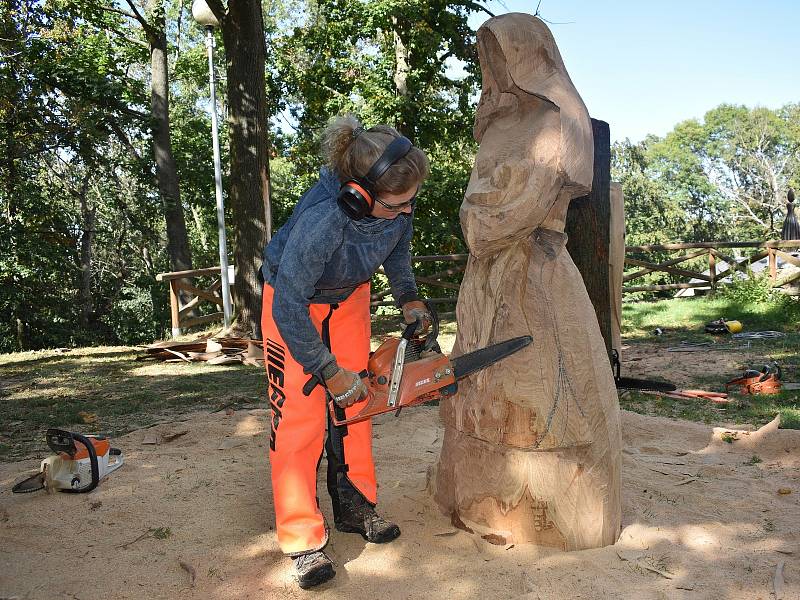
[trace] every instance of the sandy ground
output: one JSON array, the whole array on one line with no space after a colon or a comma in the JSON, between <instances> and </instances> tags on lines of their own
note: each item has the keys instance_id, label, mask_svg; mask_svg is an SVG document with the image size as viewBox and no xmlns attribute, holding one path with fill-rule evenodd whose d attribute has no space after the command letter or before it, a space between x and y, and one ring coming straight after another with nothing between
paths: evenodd
<instances>
[{"instance_id":1,"label":"sandy ground","mask_svg":"<svg viewBox=\"0 0 800 600\"><path fill-rule=\"evenodd\" d=\"M513 598L750 599L800 599L800 431L777 430L774 423L757 432L736 434L733 443L722 442L723 431L698 424L624 412L623 531L615 546L567 554L528 545L498 547L457 529L440 513L426 491L426 473L437 458L442 438L436 408L422 407L376 419L375 438L381 512L399 523L404 534L391 545L366 545L358 535L333 532L328 549L336 564L337 578L312 593L297 589L291 563L276 548L266 443L268 412L262 409L224 414L195 413L186 420L134 432L113 441L124 451L126 463L91 494L10 494L11 485L38 466L34 460L0 465L0 598L57 599L192 598L221 600L253 598ZM173 441L143 446L146 437L188 431ZM328 516L332 512L321 478L321 506ZM785 583L772 581L781 562Z\"/></svg>"}]
</instances>

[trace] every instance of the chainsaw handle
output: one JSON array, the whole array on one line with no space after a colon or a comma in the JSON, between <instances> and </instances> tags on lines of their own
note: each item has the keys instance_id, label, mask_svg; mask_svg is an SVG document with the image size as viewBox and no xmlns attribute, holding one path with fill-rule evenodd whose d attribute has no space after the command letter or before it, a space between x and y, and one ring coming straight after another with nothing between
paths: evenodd
<instances>
[{"instance_id":1,"label":"chainsaw handle","mask_svg":"<svg viewBox=\"0 0 800 600\"><path fill-rule=\"evenodd\" d=\"M774 360L771 364L765 364L761 370L757 373L760 377L759 382L766 381L770 376L774 374L778 380L782 380L782 371L780 365Z\"/></svg>"},{"instance_id":2,"label":"chainsaw handle","mask_svg":"<svg viewBox=\"0 0 800 600\"><path fill-rule=\"evenodd\" d=\"M380 400L376 396L367 385L368 393L367 397L355 403L353 406L364 405L357 414L350 417L345 416L345 419L338 419L336 413L337 406L333 400L329 400L328 407L332 422L337 426L342 426L370 419L373 415L381 413L380 408L385 405L385 398Z\"/></svg>"},{"instance_id":3,"label":"chainsaw handle","mask_svg":"<svg viewBox=\"0 0 800 600\"><path fill-rule=\"evenodd\" d=\"M417 319L414 323L407 324L402 334L402 338L406 340L411 340L419 325L421 325L421 320Z\"/></svg>"},{"instance_id":4,"label":"chainsaw handle","mask_svg":"<svg viewBox=\"0 0 800 600\"><path fill-rule=\"evenodd\" d=\"M303 396L310 396L310 395L316 387L318 385L322 384L322 380L317 374L312 374L308 381L305 384L302 389Z\"/></svg>"},{"instance_id":5,"label":"chainsaw handle","mask_svg":"<svg viewBox=\"0 0 800 600\"><path fill-rule=\"evenodd\" d=\"M89 456L91 472L91 481L88 486L76 489L62 489L61 492L72 493L87 493L95 489L99 483L99 468L97 454L94 446L88 438L78 433L72 432L70 434L74 440L82 444L86 447Z\"/></svg>"},{"instance_id":6,"label":"chainsaw handle","mask_svg":"<svg viewBox=\"0 0 800 600\"><path fill-rule=\"evenodd\" d=\"M430 330L426 336L423 348L424 352L432 349L437 342L439 331L439 321L438 314L429 301L423 301L431 317ZM407 325L403 331L402 338L407 340L411 340L417 330L422 327L422 320L418 318L415 322Z\"/></svg>"}]
</instances>

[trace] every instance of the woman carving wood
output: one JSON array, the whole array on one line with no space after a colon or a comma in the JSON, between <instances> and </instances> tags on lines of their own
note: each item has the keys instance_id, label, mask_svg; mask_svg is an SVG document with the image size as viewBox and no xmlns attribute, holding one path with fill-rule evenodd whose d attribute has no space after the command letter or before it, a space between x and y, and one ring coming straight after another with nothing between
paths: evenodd
<instances>
[{"instance_id":1,"label":"woman carving wood","mask_svg":"<svg viewBox=\"0 0 800 600\"><path fill-rule=\"evenodd\" d=\"M514 12L489 20L478 30L478 49L484 79L473 132L480 146L459 217L471 253L456 308L459 326L454 356L518 335L533 335L532 346L464 381L457 395L440 406L446 434L433 485L436 502L459 524L518 543L529 542L572 550L613 544L620 530L620 448L619 410L613 379L596 317L579 273L565 249L564 223L569 202L591 190L593 143L588 112L567 73L550 31L538 18Z\"/></svg>"}]
</instances>

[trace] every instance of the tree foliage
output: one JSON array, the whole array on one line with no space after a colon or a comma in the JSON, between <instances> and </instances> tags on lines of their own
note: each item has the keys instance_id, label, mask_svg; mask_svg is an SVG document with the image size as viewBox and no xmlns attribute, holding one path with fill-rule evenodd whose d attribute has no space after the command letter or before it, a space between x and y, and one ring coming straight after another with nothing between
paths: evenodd
<instances>
[{"instance_id":1,"label":"tree foliage","mask_svg":"<svg viewBox=\"0 0 800 600\"><path fill-rule=\"evenodd\" d=\"M166 285L156 282L156 273L171 270L163 197L158 187L151 112L151 36L132 9L143 5L102 0L8 0L0 5L0 234L5 243L0 262L0 351L96 343L136 343L163 336L169 329ZM413 251L420 255L464 252L458 214L476 149L471 128L481 79L469 17L486 9L472 1L374 0L262 0L273 230L284 222L298 198L314 180L320 166L319 135L331 117L348 110L368 125L389 122L429 154L432 172L419 197ZM773 237L780 228L786 187L799 185L800 109L795 103L777 110L721 105L700 119L681 122L666 137L614 144L613 176L624 184L629 244ZM192 21L189 0L146 2L163 26L169 97L170 142L175 162L190 254L196 268L219 264L208 97L208 70L203 31ZM220 113L228 115L225 54L218 51ZM221 129L225 188L230 190L229 122L223 119ZM235 232L237 214L229 209L225 219ZM420 272L438 267L422 264Z\"/></svg>"},{"instance_id":2,"label":"tree foliage","mask_svg":"<svg viewBox=\"0 0 800 600\"><path fill-rule=\"evenodd\" d=\"M613 152L613 177L622 182L626 200L627 229L630 243L655 243L663 241L698 241L772 239L778 237L785 212L785 201L788 188L797 185L800 172L800 105L790 104L775 110L724 104L706 113L703 120L692 119L680 123L663 138L650 137L640 144L616 143Z\"/></svg>"}]
</instances>

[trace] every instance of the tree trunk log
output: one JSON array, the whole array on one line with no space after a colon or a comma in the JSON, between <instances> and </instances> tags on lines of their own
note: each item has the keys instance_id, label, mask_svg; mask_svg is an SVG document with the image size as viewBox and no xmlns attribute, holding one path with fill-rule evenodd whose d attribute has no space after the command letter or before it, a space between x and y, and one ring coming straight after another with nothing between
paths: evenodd
<instances>
[{"instance_id":1,"label":"tree trunk log","mask_svg":"<svg viewBox=\"0 0 800 600\"><path fill-rule=\"evenodd\" d=\"M227 68L227 86L230 132L230 158L229 195L232 215L233 251L236 275L232 296L238 312L237 332L260 339L261 285L258 275L261 264L261 250L270 237L268 137L264 70L265 66L265 49L263 23L260 3L253 0L230 0L222 28Z\"/></svg>"},{"instance_id":2,"label":"tree trunk log","mask_svg":"<svg viewBox=\"0 0 800 600\"><path fill-rule=\"evenodd\" d=\"M392 37L395 53L395 69L393 77L396 92L401 101L399 108L398 120L395 124L398 131L404 136L414 136L414 120L410 120L412 110L410 106L408 80L411 70L410 61L411 57L409 49L402 39L397 17L392 17Z\"/></svg>"},{"instance_id":3,"label":"tree trunk log","mask_svg":"<svg viewBox=\"0 0 800 600\"><path fill-rule=\"evenodd\" d=\"M609 260L611 207L610 202L610 135L608 123L592 119L594 150L593 180L591 192L586 196L575 199L569 206L565 231L568 237L567 248L581 275L592 303L610 361L612 344L612 321L611 300L609 286Z\"/></svg>"},{"instance_id":4,"label":"tree trunk log","mask_svg":"<svg viewBox=\"0 0 800 600\"><path fill-rule=\"evenodd\" d=\"M149 0L147 4L148 24L147 30L151 55L151 103L153 146L158 187L166 223L168 253L172 271L192 270L192 259L181 198L178 172L172 149L169 108L169 81L164 10L160 0Z\"/></svg>"},{"instance_id":5,"label":"tree trunk log","mask_svg":"<svg viewBox=\"0 0 800 600\"><path fill-rule=\"evenodd\" d=\"M480 146L461 211L461 221L470 254L457 305L458 331L454 352L456 356L518 335L532 335L533 344L500 362L459 382L459 393L440 404L445 433L439 464L429 480L435 499L455 525L512 543L529 542L569 550L597 547L614 543L620 531L620 494L621 438L618 403L613 378L593 308L579 273L565 247L564 223L570 201L589 192L592 180L593 146L589 114L570 80L549 29L537 18L516 13L491 19L478 31L478 47L484 83L475 121L475 136Z\"/></svg>"},{"instance_id":6,"label":"tree trunk log","mask_svg":"<svg viewBox=\"0 0 800 600\"><path fill-rule=\"evenodd\" d=\"M93 312L93 306L91 285L92 277L92 253L95 230L95 222L96 208L90 207L87 199L89 183L89 177L87 176L78 192L81 215L82 232L80 242L80 261L81 283L79 295L79 304L81 309L80 318L80 324L84 329L88 328Z\"/></svg>"},{"instance_id":7,"label":"tree trunk log","mask_svg":"<svg viewBox=\"0 0 800 600\"><path fill-rule=\"evenodd\" d=\"M609 286L611 317L611 348L617 352L617 357L621 362L622 356L621 329L622 317L622 292L625 262L625 219L624 198L621 184L617 182L610 182L610 235L609 258Z\"/></svg>"},{"instance_id":8,"label":"tree trunk log","mask_svg":"<svg viewBox=\"0 0 800 600\"><path fill-rule=\"evenodd\" d=\"M20 127L18 107L23 105L23 84L24 78L20 77L20 61L24 60L24 55L21 51L25 44L24 40L28 33L25 27L25 19L19 26L15 16L19 13L20 3L16 0L10 0L0 5L0 51L4 61L3 102L4 106L0 110L0 118L3 122L3 155L4 173L2 173L4 197L0 199L4 207L4 217L7 227L7 245L4 249L8 263L9 272L3 285L10 283L10 289L15 291L10 298L10 326L14 331L18 350L25 350L29 347L26 322L23 320L26 313L25 298L18 287L21 280L19 242L18 237L21 227L17 217L17 205L21 195L17 186L20 181L20 174L18 170L18 139L24 139L24 129Z\"/></svg>"}]
</instances>

